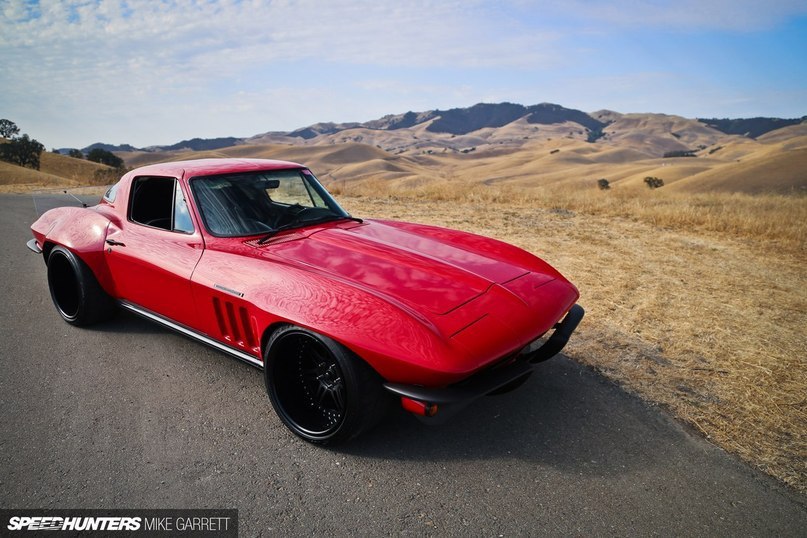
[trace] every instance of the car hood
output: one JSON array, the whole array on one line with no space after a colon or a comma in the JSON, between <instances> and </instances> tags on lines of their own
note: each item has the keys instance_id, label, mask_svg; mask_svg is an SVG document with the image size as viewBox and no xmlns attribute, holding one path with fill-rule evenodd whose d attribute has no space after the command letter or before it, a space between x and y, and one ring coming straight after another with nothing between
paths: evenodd
<instances>
[{"instance_id":1,"label":"car hood","mask_svg":"<svg viewBox=\"0 0 807 538\"><path fill-rule=\"evenodd\" d=\"M388 222L367 221L359 226L324 227L296 240L278 241L264 251L289 263L299 264L325 272L331 277L348 281L352 284L395 299L425 314L444 315L481 295L493 285L512 281L534 270L516 262L492 254L481 248L458 245L446 237L434 237L405 229ZM553 280L557 274L547 266L547 274L534 277L547 282Z\"/></svg>"}]
</instances>

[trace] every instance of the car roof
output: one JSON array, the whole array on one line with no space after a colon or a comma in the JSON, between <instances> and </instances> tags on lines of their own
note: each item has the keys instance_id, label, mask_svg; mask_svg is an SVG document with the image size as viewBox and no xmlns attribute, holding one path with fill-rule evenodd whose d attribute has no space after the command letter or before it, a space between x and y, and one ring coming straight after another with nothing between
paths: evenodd
<instances>
[{"instance_id":1,"label":"car roof","mask_svg":"<svg viewBox=\"0 0 807 538\"><path fill-rule=\"evenodd\" d=\"M221 158L191 160L159 163L138 168L131 172L131 176L156 175L168 175L178 177L190 177L212 175L234 172L242 172L260 170L272 170L294 168L306 168L298 163L286 161L263 159Z\"/></svg>"}]
</instances>

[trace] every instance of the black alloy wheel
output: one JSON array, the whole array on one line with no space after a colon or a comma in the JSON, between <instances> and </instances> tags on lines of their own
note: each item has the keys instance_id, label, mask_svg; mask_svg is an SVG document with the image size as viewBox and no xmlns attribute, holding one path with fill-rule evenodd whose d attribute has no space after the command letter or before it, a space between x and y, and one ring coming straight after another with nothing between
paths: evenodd
<instances>
[{"instance_id":1,"label":"black alloy wheel","mask_svg":"<svg viewBox=\"0 0 807 538\"><path fill-rule=\"evenodd\" d=\"M99 284L92 271L79 257L69 250L61 246L55 246L49 253L47 261L47 272L49 288L52 300L58 312L65 321L75 326L84 326L93 324L109 317L116 311L114 302Z\"/></svg>"},{"instance_id":2,"label":"black alloy wheel","mask_svg":"<svg viewBox=\"0 0 807 538\"><path fill-rule=\"evenodd\" d=\"M265 371L267 391L278 416L291 431L309 442L320 444L334 444L347 440L372 427L383 414L384 403L388 398L381 387L380 378L370 367L348 349L329 338L299 327L285 326L274 333L268 343L265 355Z\"/></svg>"}]
</instances>

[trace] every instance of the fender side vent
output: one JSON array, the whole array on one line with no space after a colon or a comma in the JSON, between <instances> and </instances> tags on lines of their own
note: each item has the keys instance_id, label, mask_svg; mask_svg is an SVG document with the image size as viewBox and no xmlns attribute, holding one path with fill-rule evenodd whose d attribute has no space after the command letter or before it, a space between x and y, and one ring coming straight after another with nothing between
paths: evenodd
<instances>
[{"instance_id":1,"label":"fender side vent","mask_svg":"<svg viewBox=\"0 0 807 538\"><path fill-rule=\"evenodd\" d=\"M213 308L219 331L225 340L242 348L256 349L257 345L257 340L253 329L250 322L250 318L246 307L242 306L238 307L229 301L223 301L217 297L213 297Z\"/></svg>"}]
</instances>

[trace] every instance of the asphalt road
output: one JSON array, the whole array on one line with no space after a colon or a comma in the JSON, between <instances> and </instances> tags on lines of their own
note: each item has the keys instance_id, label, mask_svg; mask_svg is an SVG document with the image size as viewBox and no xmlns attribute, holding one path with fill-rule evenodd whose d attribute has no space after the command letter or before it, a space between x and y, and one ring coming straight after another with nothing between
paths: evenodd
<instances>
[{"instance_id":1,"label":"asphalt road","mask_svg":"<svg viewBox=\"0 0 807 538\"><path fill-rule=\"evenodd\" d=\"M510 535L751 535L804 536L807 531L807 500L694 435L658 409L645 404L565 357L556 357L518 391L480 401L443 427L427 427L401 412L392 413L380 427L338 451L314 447L289 434L271 410L259 370L126 313L93 329L77 329L62 322L50 302L42 259L25 248L36 207L31 195L0 195L0 291L0 508L238 508L241 536L321 534ZM72 203L65 197L38 197L36 209Z\"/></svg>"}]
</instances>

